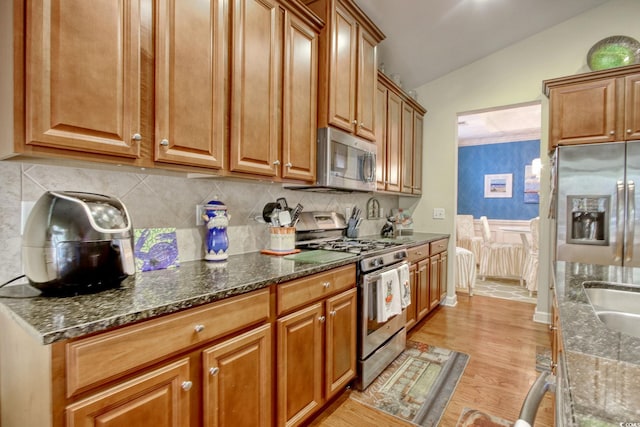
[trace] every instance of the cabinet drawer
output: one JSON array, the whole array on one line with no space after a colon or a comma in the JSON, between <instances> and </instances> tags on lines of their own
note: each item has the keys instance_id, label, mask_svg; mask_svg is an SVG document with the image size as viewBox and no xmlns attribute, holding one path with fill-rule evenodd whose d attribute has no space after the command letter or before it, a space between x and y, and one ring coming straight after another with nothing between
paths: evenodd
<instances>
[{"instance_id":1,"label":"cabinet drawer","mask_svg":"<svg viewBox=\"0 0 640 427\"><path fill-rule=\"evenodd\" d=\"M270 315L269 290L264 289L227 299L200 307L93 336L66 344L66 366L67 396L72 396L77 393L131 371L199 343L219 337L255 323L267 321Z\"/></svg>"},{"instance_id":2,"label":"cabinet drawer","mask_svg":"<svg viewBox=\"0 0 640 427\"><path fill-rule=\"evenodd\" d=\"M434 255L442 252L447 250L448 244L448 240L450 239L442 239L430 243L430 255Z\"/></svg>"},{"instance_id":3,"label":"cabinet drawer","mask_svg":"<svg viewBox=\"0 0 640 427\"><path fill-rule=\"evenodd\" d=\"M413 263L429 256L429 243L409 248L407 249L408 255L409 263Z\"/></svg>"},{"instance_id":4,"label":"cabinet drawer","mask_svg":"<svg viewBox=\"0 0 640 427\"><path fill-rule=\"evenodd\" d=\"M322 273L278 285L277 290L277 314L279 315L310 303L322 298L333 295L350 288L355 287L356 279L355 264L353 264Z\"/></svg>"}]
</instances>

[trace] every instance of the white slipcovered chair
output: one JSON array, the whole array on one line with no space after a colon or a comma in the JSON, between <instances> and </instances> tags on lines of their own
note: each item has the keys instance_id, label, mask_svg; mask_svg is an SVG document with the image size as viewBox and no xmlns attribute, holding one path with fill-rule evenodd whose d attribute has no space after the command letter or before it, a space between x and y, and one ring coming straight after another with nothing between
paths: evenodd
<instances>
[{"instance_id":1,"label":"white slipcovered chair","mask_svg":"<svg viewBox=\"0 0 640 427\"><path fill-rule=\"evenodd\" d=\"M479 263L483 239L481 236L475 236L474 219L472 215L456 215L456 247L467 249L473 253L476 264Z\"/></svg>"},{"instance_id":2,"label":"white slipcovered chair","mask_svg":"<svg viewBox=\"0 0 640 427\"><path fill-rule=\"evenodd\" d=\"M538 255L539 251L539 216L530 220L529 224L531 237L531 241L529 243L527 252L525 255L525 262L522 275L523 275L526 285L530 295L538 290L538 271L539 259Z\"/></svg>"},{"instance_id":3,"label":"white slipcovered chair","mask_svg":"<svg viewBox=\"0 0 640 427\"><path fill-rule=\"evenodd\" d=\"M524 253L522 244L493 242L490 227L486 216L481 217L483 236L483 241L480 260L479 271L479 276L484 280L487 276L509 278L522 278L523 257Z\"/></svg>"},{"instance_id":4,"label":"white slipcovered chair","mask_svg":"<svg viewBox=\"0 0 640 427\"><path fill-rule=\"evenodd\" d=\"M456 246L455 260L456 288L466 288L471 297L473 294L473 289L475 285L476 273L476 263L474 255L470 250Z\"/></svg>"}]
</instances>

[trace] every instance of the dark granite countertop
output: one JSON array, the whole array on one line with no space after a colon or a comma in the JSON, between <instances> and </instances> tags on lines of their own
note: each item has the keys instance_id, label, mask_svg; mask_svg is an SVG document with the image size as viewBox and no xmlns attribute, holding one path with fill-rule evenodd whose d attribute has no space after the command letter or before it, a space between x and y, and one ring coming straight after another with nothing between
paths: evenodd
<instances>
[{"instance_id":1,"label":"dark granite countertop","mask_svg":"<svg viewBox=\"0 0 640 427\"><path fill-rule=\"evenodd\" d=\"M300 262L282 257L265 255L257 252L230 256L226 262L218 263L195 261L182 263L178 268L139 273L126 279L119 288L92 294L60 298L38 297L39 292L26 285L9 286L2 289L2 295L10 295L14 298L0 298L0 307L36 339L44 344L49 344L63 339L72 338L197 306L348 264L358 261L361 257L357 255L344 259L321 264ZM412 236L402 236L397 240L407 246L411 246L443 238L449 235L426 233L417 233Z\"/></svg>"},{"instance_id":2,"label":"dark granite countertop","mask_svg":"<svg viewBox=\"0 0 640 427\"><path fill-rule=\"evenodd\" d=\"M556 262L555 273L555 292L558 302L560 325L563 343L564 357L570 392L573 416L577 426L608 425L619 425L623 422L640 422L640 338L612 330L599 320L585 293L583 283L593 281L607 282L611 288L617 283L628 283L640 285L640 269L564 262Z\"/></svg>"}]
</instances>

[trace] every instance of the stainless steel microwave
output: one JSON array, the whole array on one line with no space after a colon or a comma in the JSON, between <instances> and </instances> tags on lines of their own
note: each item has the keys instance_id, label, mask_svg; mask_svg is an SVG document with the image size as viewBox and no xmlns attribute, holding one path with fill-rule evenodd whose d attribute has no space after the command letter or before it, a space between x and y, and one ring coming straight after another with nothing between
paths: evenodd
<instances>
[{"instance_id":1,"label":"stainless steel microwave","mask_svg":"<svg viewBox=\"0 0 640 427\"><path fill-rule=\"evenodd\" d=\"M356 191L371 192L376 190L376 152L377 148L375 144L337 129L327 127L318 129L317 146L317 176L315 186L292 186L286 187L292 189L330 192L335 191Z\"/></svg>"}]
</instances>

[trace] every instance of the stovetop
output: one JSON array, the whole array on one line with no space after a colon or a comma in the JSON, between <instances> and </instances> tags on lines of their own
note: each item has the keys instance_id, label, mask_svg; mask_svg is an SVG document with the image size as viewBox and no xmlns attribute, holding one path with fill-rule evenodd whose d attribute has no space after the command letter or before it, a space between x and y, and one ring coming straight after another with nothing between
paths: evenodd
<instances>
[{"instance_id":1,"label":"stovetop","mask_svg":"<svg viewBox=\"0 0 640 427\"><path fill-rule=\"evenodd\" d=\"M346 252L357 254L364 254L389 248L395 247L401 245L401 243L390 241L385 241L369 239L356 239L343 238L339 239L323 241L299 242L298 247L309 249L319 249Z\"/></svg>"}]
</instances>

